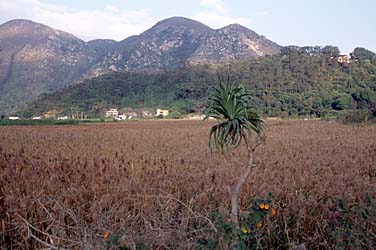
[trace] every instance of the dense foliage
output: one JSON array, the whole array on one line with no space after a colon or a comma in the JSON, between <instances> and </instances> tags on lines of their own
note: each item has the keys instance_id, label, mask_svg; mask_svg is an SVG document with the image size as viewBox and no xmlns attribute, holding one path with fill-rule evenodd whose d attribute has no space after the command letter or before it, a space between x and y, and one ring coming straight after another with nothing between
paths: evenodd
<instances>
[{"instance_id":1,"label":"dense foliage","mask_svg":"<svg viewBox=\"0 0 376 250\"><path fill-rule=\"evenodd\" d=\"M352 54L350 63L338 63L339 50L335 47L292 47L286 47L277 55L261 57L240 62L234 62L228 65L212 66L207 65L188 67L173 71L154 74L138 73L115 73L104 75L64 89L52 94L42 96L41 99L23 109L23 115L39 114L55 109L62 113L86 112L99 115L105 109L111 107L153 108L162 107L183 113L187 113L201 110L209 88L217 80L217 74L230 74L235 82L241 83L246 86L253 96L254 106L262 113L269 116L314 116L319 117L336 115L340 112L351 110L361 110L367 113L366 119L376 116L376 54L363 48L356 48Z\"/></svg>"},{"instance_id":2,"label":"dense foliage","mask_svg":"<svg viewBox=\"0 0 376 250\"><path fill-rule=\"evenodd\" d=\"M208 119L210 117L217 119L218 123L211 128L209 143L210 148L212 148L212 142L223 151L224 148L233 147L235 148L239 146L244 138L246 144L251 143L251 133L261 134L263 130L263 122L260 118L259 115L254 112L253 107L249 105L250 100L249 95L243 86L238 86L225 83L221 83L220 85L213 87L211 94L209 97L209 105L207 115Z\"/></svg>"}]
</instances>

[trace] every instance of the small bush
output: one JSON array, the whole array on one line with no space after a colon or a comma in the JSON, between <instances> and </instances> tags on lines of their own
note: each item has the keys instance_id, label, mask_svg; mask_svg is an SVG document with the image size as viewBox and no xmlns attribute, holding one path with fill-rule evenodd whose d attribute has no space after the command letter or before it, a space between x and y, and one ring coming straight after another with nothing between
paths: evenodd
<instances>
[{"instance_id":1,"label":"small bush","mask_svg":"<svg viewBox=\"0 0 376 250\"><path fill-rule=\"evenodd\" d=\"M240 217L241 225L240 229L236 229L230 218L218 213L213 216L213 220L219 230L218 234L214 234L198 239L196 243L196 249L218 249L218 246L227 249L252 249L256 250L261 249L301 249L318 249L322 248L341 249L373 249L375 240L373 219L376 215L376 203L371 198L367 192L363 199L358 203L350 206L345 199L338 199L335 206L331 210L329 216L326 220L331 221L327 224L323 221L316 220L314 228L310 235L296 237L292 232L296 231L299 223L304 223L303 218L298 219L298 215L291 211L287 211L281 207L282 202L275 202L270 194L265 198L256 198L251 201L248 215L244 215Z\"/></svg>"},{"instance_id":2,"label":"small bush","mask_svg":"<svg viewBox=\"0 0 376 250\"><path fill-rule=\"evenodd\" d=\"M168 116L168 118L174 119L178 119L182 117L182 114L181 113L177 111L175 111L171 112Z\"/></svg>"},{"instance_id":3,"label":"small bush","mask_svg":"<svg viewBox=\"0 0 376 250\"><path fill-rule=\"evenodd\" d=\"M339 114L338 118L339 120L340 121L344 123L361 123L368 122L370 119L370 115L369 111L365 110L347 110L349 111L345 111Z\"/></svg>"}]
</instances>

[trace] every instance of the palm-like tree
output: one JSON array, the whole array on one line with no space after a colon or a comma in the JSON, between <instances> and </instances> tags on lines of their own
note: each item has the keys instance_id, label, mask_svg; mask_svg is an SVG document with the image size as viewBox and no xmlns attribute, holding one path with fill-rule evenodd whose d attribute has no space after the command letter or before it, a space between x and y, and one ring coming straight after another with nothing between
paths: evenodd
<instances>
[{"instance_id":1,"label":"palm-like tree","mask_svg":"<svg viewBox=\"0 0 376 250\"><path fill-rule=\"evenodd\" d=\"M241 187L246 180L256 163L254 154L256 149L264 140L264 125L263 121L257 113L253 111L250 96L243 86L237 86L233 84L221 83L213 88L209 97L209 105L207 111L206 118L214 118L219 122L211 128L209 139L209 146L212 152L213 144L223 153L226 150L231 150L237 148L243 141L247 148L248 156L247 167L234 185L226 187L231 197L231 218L237 228L239 228L238 215L238 194Z\"/></svg>"}]
</instances>

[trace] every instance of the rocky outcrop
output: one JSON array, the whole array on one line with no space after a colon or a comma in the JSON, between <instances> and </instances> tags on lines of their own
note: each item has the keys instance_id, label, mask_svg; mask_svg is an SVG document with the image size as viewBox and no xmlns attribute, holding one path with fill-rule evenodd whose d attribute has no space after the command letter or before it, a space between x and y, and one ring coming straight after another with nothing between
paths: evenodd
<instances>
[{"instance_id":1,"label":"rocky outcrop","mask_svg":"<svg viewBox=\"0 0 376 250\"><path fill-rule=\"evenodd\" d=\"M270 54L278 53L281 47L275 43L256 33L238 24L233 24L220 29L216 30L208 34L196 51L192 54L188 60L189 64L198 64L202 63L209 64L213 64L225 62L230 60L243 59L250 58L248 57L262 56Z\"/></svg>"}]
</instances>

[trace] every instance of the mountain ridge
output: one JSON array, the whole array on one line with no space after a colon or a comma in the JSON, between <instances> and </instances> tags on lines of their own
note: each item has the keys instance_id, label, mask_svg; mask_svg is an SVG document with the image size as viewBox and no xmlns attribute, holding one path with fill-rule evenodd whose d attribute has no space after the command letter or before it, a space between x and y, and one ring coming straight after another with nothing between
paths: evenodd
<instances>
[{"instance_id":1,"label":"mountain ridge","mask_svg":"<svg viewBox=\"0 0 376 250\"><path fill-rule=\"evenodd\" d=\"M262 37L252 30L237 24L229 25L220 29L213 29L206 25L194 20L183 17L172 17L160 21L139 35L129 37L119 42L109 39L97 39L86 42L76 36L40 23L24 19L17 19L6 22L0 25L0 113L6 113L14 110L22 104L35 100L38 96L84 80L114 71L147 72L169 71L186 65L207 63L214 64L222 63L226 61L236 60L278 53L282 47L277 44Z\"/></svg>"}]
</instances>

